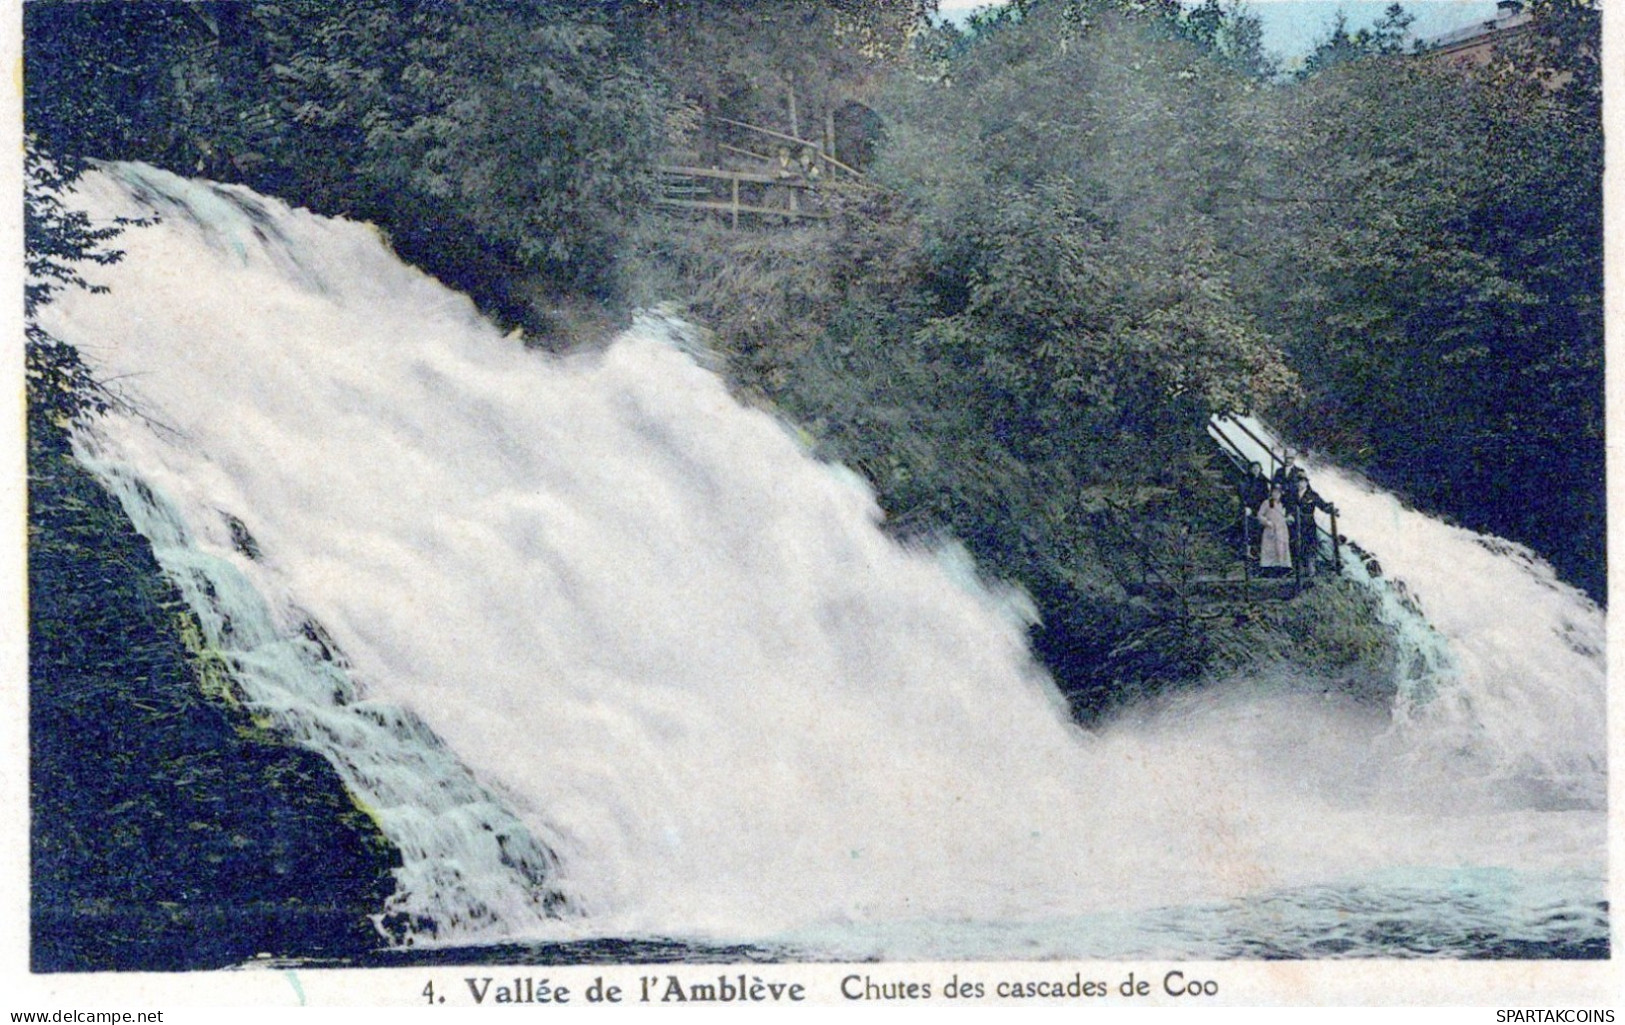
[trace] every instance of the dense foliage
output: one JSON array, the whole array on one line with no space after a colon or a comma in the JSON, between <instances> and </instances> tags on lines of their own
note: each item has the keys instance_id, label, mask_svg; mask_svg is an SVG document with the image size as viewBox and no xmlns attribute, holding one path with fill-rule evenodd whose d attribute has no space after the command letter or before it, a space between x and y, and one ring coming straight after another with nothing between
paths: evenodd
<instances>
[{"instance_id":1,"label":"dense foliage","mask_svg":"<svg viewBox=\"0 0 1625 1025\"><path fill-rule=\"evenodd\" d=\"M1193 113L1239 103L1251 82L1169 20L1132 15L1109 5L1031 5L982 25L976 39L949 39L946 75L904 83L880 98L890 136L875 174L914 230L866 237L875 253L847 245L869 263L849 281L847 303L819 343L801 355L779 399L818 426L836 456L865 468L895 520L912 529L945 527L966 541L983 565L1021 581L1037 597L1045 622L1037 641L1079 707L1098 707L1114 689L1109 653L1145 624L1145 610L1124 602L1120 581L1224 568L1234 556L1220 541L1234 511L1224 478L1210 465L1201 427L1211 411L1257 404L1291 389L1293 375L1233 291L1226 240L1236 225L1222 192L1246 154L1205 133ZM1200 666L1198 651L1177 668Z\"/></svg>"},{"instance_id":2,"label":"dense foliage","mask_svg":"<svg viewBox=\"0 0 1625 1025\"><path fill-rule=\"evenodd\" d=\"M1431 510L1529 544L1599 598L1605 589L1600 41L1597 6L1587 0L1529 0L1533 23L1481 67L1447 67L1411 50L1403 7L1360 30L1339 19L1294 76L1282 77L1253 17L1225 0L1016 0L955 27L930 22L933 0L355 0L351 2L34 0L25 7L32 721L35 968L227 965L260 949L342 953L372 942L362 916L382 904L391 857L319 760L273 745L203 691L225 692L143 546L67 455L63 426L112 402L75 351L41 329L36 314L64 287L91 287L121 225L92 226L66 199L85 158L136 159L253 187L299 205L379 222L403 256L473 295L490 313L545 339L621 306L681 297L712 337L739 392L790 413L819 453L855 467L873 483L890 529L906 540L958 537L989 575L1020 583L1036 600L1035 646L1082 719L1173 685L1284 666L1363 700L1384 701L1396 654L1362 590L1329 580L1291 601L1201 610L1186 585L1241 558L1234 483L1201 432L1210 412L1250 408ZM826 221L750 231L659 210L660 163L768 162L789 146L836 158L819 200ZM1128 584L1167 583L1176 600L1146 602ZM85 737L111 758L85 759Z\"/></svg>"},{"instance_id":3,"label":"dense foliage","mask_svg":"<svg viewBox=\"0 0 1625 1025\"><path fill-rule=\"evenodd\" d=\"M200 657L201 631L114 500L69 456L65 433L48 426L31 434L29 456L29 575L31 968L36 971L197 970L234 967L265 951L312 958L352 956L379 943L368 916L379 911L392 890L391 870L400 862L369 819L349 801L335 772L321 757L264 735L241 707L222 702L224 664Z\"/></svg>"},{"instance_id":4,"label":"dense foliage","mask_svg":"<svg viewBox=\"0 0 1625 1025\"><path fill-rule=\"evenodd\" d=\"M105 245L122 231L122 224L95 226L85 214L69 206L65 195L82 169L74 163L54 161L31 136L26 140L24 203L25 265L24 295L26 383L31 430L47 424L62 424L106 409L109 397L75 349L51 335L39 322L39 312L66 288L102 289L83 277L84 264L106 265L119 261L123 253Z\"/></svg>"},{"instance_id":5,"label":"dense foliage","mask_svg":"<svg viewBox=\"0 0 1625 1025\"><path fill-rule=\"evenodd\" d=\"M1046 619L1038 646L1085 706L1118 690L1120 654L1157 631L1198 640L1158 673L1199 674L1224 640L1125 598L1123 580L1223 569L1236 558L1234 498L1200 431L1210 410L1252 407L1430 509L1531 544L1595 594L1602 595L1600 113L1596 9L1582 0L1534 0L1535 29L1479 70L1441 66L1412 53L1402 7L1360 30L1337 21L1297 75L1284 79L1262 46L1258 21L1224 0L1018 0L956 28L928 23L930 0L599 2L71 3L37 0L27 8L28 124L60 152L152 160L178 170L245 182L303 205L380 221L402 253L535 334L557 327L570 296L638 302L688 297L690 314L711 327L735 384L799 417L826 453L864 471L900 534L951 532L964 539L988 571L1031 589ZM656 211L656 163L761 158L800 139L867 173L827 196L824 224L743 232Z\"/></svg>"},{"instance_id":6,"label":"dense foliage","mask_svg":"<svg viewBox=\"0 0 1625 1025\"><path fill-rule=\"evenodd\" d=\"M109 244L129 222L98 226L73 206L70 188L84 168L77 161L53 159L30 137L25 151L25 312L27 389L31 936L31 966L35 971L186 970L231 967L268 950L317 957L355 954L378 943L370 919L391 892L390 871L399 861L323 759L264 733L235 701L222 662L203 651L200 629L117 504L71 456L67 428L107 409L117 399L71 346L52 336L39 322L40 311L66 289L102 290L92 271L122 258Z\"/></svg>"},{"instance_id":7,"label":"dense foliage","mask_svg":"<svg viewBox=\"0 0 1625 1025\"><path fill-rule=\"evenodd\" d=\"M344 4L199 2L67 3L42 0L26 8L27 124L53 151L105 158L146 160L174 170L243 183L319 211L375 219L391 232L403 253L469 290L502 315L521 319L544 300L526 291L542 279L556 291L613 292L615 243L627 217L651 187L653 149L661 128L661 93L629 56L598 5L573 3L458 3L373 0Z\"/></svg>"},{"instance_id":8,"label":"dense foliage","mask_svg":"<svg viewBox=\"0 0 1625 1025\"><path fill-rule=\"evenodd\" d=\"M1015 0L958 28L930 22L933 0L354 0L350 2L34 0L25 7L27 331L30 449L31 719L35 968L196 967L229 964L259 951L343 953L373 942L363 916L383 903L391 856L320 760L268 742L237 713L148 551L68 455L63 426L113 402L75 351L41 329L36 315L62 288L92 287L122 225L92 225L67 199L85 158L133 159L251 186L301 206L377 221L403 256L472 294L489 312L543 338L625 304L685 298L741 393L790 413L819 453L857 468L874 484L890 529L906 540L962 539L986 573L1026 587L1041 613L1034 644L1083 719L1180 683L1285 667L1364 700L1384 701L1396 653L1360 588L1329 580L1291 601L1205 611L1187 598L1197 575L1234 570L1241 555L1234 483L1201 432L1210 412L1251 408L1431 510L1530 544L1597 597L1604 595L1602 149L1598 8L1586 0L1529 0L1534 24L1479 68L1447 67L1411 50L1402 7L1357 31L1340 19L1290 79L1262 48L1259 21L1224 0ZM817 223L746 231L658 210L659 164L769 160L789 146L833 156ZM1126 584L1168 583L1175 601L1146 602Z\"/></svg>"},{"instance_id":9,"label":"dense foliage","mask_svg":"<svg viewBox=\"0 0 1625 1025\"><path fill-rule=\"evenodd\" d=\"M1220 668L1236 637L1123 600L1121 580L1213 570L1234 557L1234 507L1198 433L1207 410L1243 405L1286 423L1301 444L1327 450L1431 510L1531 544L1594 594L1603 594L1601 454L1600 155L1594 12L1583 4L1537 3L1535 29L1477 71L1409 56L1408 15L1396 6L1369 29L1335 23L1299 77L1281 82L1258 45L1257 23L1226 6L1028 0L917 37L910 73L860 95L884 116L870 198L844 207L834 226L744 237L707 227L653 229L652 251L714 327L736 374L810 425L828 454L860 468L876 485L894 527L905 535L945 528L967 541L984 566L1031 589L1046 620L1037 644L1081 706L1107 700L1145 672L1173 678ZM1329 630L1355 611L1323 609Z\"/></svg>"},{"instance_id":10,"label":"dense foliage","mask_svg":"<svg viewBox=\"0 0 1625 1025\"><path fill-rule=\"evenodd\" d=\"M1344 61L1281 94L1272 126L1284 190L1258 309L1290 354L1311 400L1291 414L1300 433L1428 508L1450 514L1469 526L1527 542L1595 596L1604 594L1602 137L1593 9L1549 3L1536 9L1536 31L1504 52L1502 62L1475 71L1400 57Z\"/></svg>"}]
</instances>

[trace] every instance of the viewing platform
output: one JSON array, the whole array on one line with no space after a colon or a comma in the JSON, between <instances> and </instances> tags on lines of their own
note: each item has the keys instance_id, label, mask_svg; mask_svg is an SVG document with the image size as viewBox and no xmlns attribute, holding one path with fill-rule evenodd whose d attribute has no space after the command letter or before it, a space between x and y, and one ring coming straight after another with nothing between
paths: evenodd
<instances>
[{"instance_id":1,"label":"viewing platform","mask_svg":"<svg viewBox=\"0 0 1625 1025\"><path fill-rule=\"evenodd\" d=\"M822 142L800 138L794 128L788 133L714 115L706 119L720 135L709 142L706 157L697 151L669 153L657 169L660 187L654 205L672 211L722 216L734 230L749 225L781 225L828 220L832 216L826 198L831 194L866 187L862 173L832 154L833 129Z\"/></svg>"},{"instance_id":2,"label":"viewing platform","mask_svg":"<svg viewBox=\"0 0 1625 1025\"><path fill-rule=\"evenodd\" d=\"M1338 532L1338 510L1314 492L1303 469L1294 465L1288 447L1257 419L1243 415L1212 416L1206 428L1237 474L1235 517L1223 544L1231 553L1228 560L1208 558L1199 563L1171 558L1140 537L1125 516L1118 527L1126 547L1140 555L1137 569L1118 573L1119 585L1133 598L1187 615L1216 616L1236 612L1252 603L1290 601L1320 581L1341 575L1345 558L1357 557ZM1275 557L1283 566L1267 568L1259 563L1268 539L1259 509L1272 492L1280 497L1279 530L1290 532Z\"/></svg>"}]
</instances>

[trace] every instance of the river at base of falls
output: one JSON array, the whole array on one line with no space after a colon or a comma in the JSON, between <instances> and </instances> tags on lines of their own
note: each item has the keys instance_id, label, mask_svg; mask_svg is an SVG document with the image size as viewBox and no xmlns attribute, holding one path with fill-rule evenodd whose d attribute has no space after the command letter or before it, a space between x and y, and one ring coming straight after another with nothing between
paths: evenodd
<instances>
[{"instance_id":1,"label":"river at base of falls","mask_svg":"<svg viewBox=\"0 0 1625 1025\"><path fill-rule=\"evenodd\" d=\"M353 961L313 963L325 967L399 967L445 965L520 965L813 962L1128 959L1179 960L1421 958L1543 960L1605 960L1611 955L1608 915L1599 878L1533 878L1505 870L1439 870L1398 873L1336 885L1323 885L1234 902L1018 923L925 921L839 927L733 942L718 938L600 936L564 941L505 942L385 948Z\"/></svg>"}]
</instances>

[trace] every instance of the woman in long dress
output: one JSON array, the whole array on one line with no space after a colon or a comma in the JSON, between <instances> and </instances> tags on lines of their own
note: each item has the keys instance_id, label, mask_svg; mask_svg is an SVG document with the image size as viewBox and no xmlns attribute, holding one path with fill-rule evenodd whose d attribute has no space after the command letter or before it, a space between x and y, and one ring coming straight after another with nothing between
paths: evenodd
<instances>
[{"instance_id":1,"label":"woman in long dress","mask_svg":"<svg viewBox=\"0 0 1625 1025\"><path fill-rule=\"evenodd\" d=\"M1290 537L1280 486L1272 486L1268 498L1258 509L1256 517L1262 526L1260 554L1260 565L1263 570L1289 571L1292 565Z\"/></svg>"}]
</instances>

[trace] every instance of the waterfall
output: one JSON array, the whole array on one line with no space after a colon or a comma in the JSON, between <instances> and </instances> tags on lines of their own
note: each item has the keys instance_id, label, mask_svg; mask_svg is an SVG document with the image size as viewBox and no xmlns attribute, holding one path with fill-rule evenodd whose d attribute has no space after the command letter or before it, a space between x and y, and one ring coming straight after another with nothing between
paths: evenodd
<instances>
[{"instance_id":1,"label":"waterfall","mask_svg":"<svg viewBox=\"0 0 1625 1025\"><path fill-rule=\"evenodd\" d=\"M256 588L244 564L257 558L257 543L235 517L199 515L194 529L179 510L138 476L131 467L101 453L109 447L90 430L75 440L76 457L106 485L153 547L156 559L198 619L205 640L221 657L260 723L323 755L335 767L348 790L402 854L394 896L375 918L381 935L400 942L441 932L465 933L570 914L572 909L552 881L557 857L463 767L419 718L405 708L360 698L345 659L322 628L289 603L274 611Z\"/></svg>"},{"instance_id":2,"label":"waterfall","mask_svg":"<svg viewBox=\"0 0 1625 1025\"><path fill-rule=\"evenodd\" d=\"M1511 798L1600 806L1605 798L1606 712L1605 622L1601 610L1579 590L1558 580L1552 568L1522 546L1455 527L1408 508L1396 498L1333 467L1309 463L1316 487L1340 508L1345 532L1363 549L1380 554L1380 574L1373 580L1363 560L1353 559L1352 574L1376 590L1413 663L1402 667L1394 715L1407 757L1452 760L1461 763L1446 774Z\"/></svg>"},{"instance_id":3,"label":"waterfall","mask_svg":"<svg viewBox=\"0 0 1625 1025\"><path fill-rule=\"evenodd\" d=\"M1563 665L1461 653L1456 690L1374 722L1366 708L1304 689L1239 688L1175 703L1093 734L1079 729L1028 650L1019 599L982 588L958 555L895 544L882 533L873 496L848 473L819 463L768 413L743 406L686 352L680 325L646 317L601 352L563 358L528 350L481 319L467 300L396 260L371 227L313 216L238 188L191 182L138 165L113 165L83 180L78 200L97 217L157 213L161 223L126 233L124 262L96 273L110 294L69 296L49 309L46 327L78 348L129 400L76 443L130 511L232 665L252 710L326 755L406 857L387 920L447 940L596 935L819 936L824 950L875 953L827 939L905 923L1041 923L1221 901L1458 866L1575 880L1569 900L1583 906L1601 892L1601 764L1590 717L1601 707L1600 640L1589 613L1567 612ZM1442 795L1488 763L1531 785L1525 793L1473 793L1450 807L1417 805L1419 787ZM1071 934L1043 941L990 939L1005 954L1098 950ZM1432 621L1444 599L1418 579L1416 599ZM1329 490L1352 530L1361 499ZM1517 729L1518 708L1543 702L1539 727Z\"/></svg>"}]
</instances>

